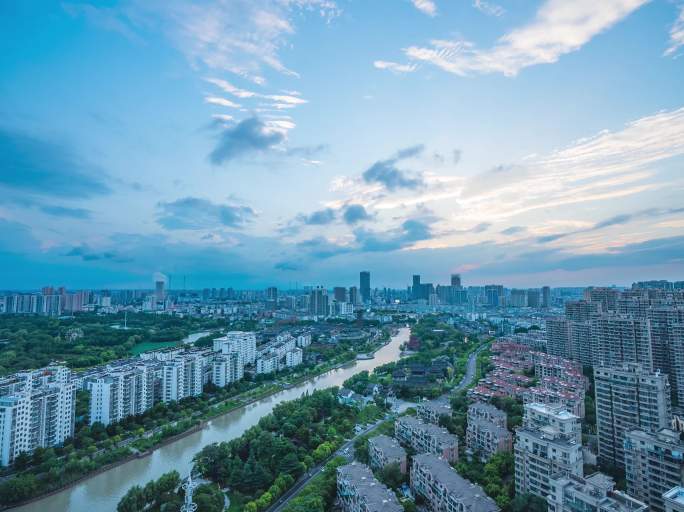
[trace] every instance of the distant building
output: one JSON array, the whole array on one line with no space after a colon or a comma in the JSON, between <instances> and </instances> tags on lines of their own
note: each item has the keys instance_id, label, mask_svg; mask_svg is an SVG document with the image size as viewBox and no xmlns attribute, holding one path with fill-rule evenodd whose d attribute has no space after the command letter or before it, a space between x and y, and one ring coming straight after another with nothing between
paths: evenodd
<instances>
[{"instance_id":1,"label":"distant building","mask_svg":"<svg viewBox=\"0 0 684 512\"><path fill-rule=\"evenodd\" d=\"M360 274L360 285L359 289L363 303L369 303L371 300L370 274L369 271L361 271Z\"/></svg>"},{"instance_id":2,"label":"distant building","mask_svg":"<svg viewBox=\"0 0 684 512\"><path fill-rule=\"evenodd\" d=\"M318 286L310 291L309 298L309 312L311 315L323 317L328 316L329 311L327 290L320 286Z\"/></svg>"},{"instance_id":3,"label":"distant building","mask_svg":"<svg viewBox=\"0 0 684 512\"><path fill-rule=\"evenodd\" d=\"M393 491L377 480L369 468L363 464L353 462L349 464L337 467L337 496L341 507L344 512L403 512L403 508Z\"/></svg>"}]
</instances>

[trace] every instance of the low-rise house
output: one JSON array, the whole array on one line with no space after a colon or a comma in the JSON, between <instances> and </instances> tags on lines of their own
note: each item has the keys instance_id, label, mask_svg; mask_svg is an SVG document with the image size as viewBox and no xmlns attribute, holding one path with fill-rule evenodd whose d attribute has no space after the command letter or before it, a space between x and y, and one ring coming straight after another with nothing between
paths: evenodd
<instances>
[{"instance_id":1,"label":"low-rise house","mask_svg":"<svg viewBox=\"0 0 684 512\"><path fill-rule=\"evenodd\" d=\"M426 423L419 419L411 416L402 416L397 419L395 423L395 436L401 442L411 447L418 453L431 453L439 456L451 463L458 462L458 437L450 433L445 429L430 423Z\"/></svg>"}]
</instances>

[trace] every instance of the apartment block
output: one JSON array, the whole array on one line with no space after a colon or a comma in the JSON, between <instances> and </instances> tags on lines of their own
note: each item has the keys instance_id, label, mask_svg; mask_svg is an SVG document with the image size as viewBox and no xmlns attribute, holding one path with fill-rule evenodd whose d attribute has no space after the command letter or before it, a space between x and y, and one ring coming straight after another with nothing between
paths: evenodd
<instances>
[{"instance_id":1,"label":"apartment block","mask_svg":"<svg viewBox=\"0 0 684 512\"><path fill-rule=\"evenodd\" d=\"M224 387L234 382L241 380L244 376L244 365L238 353L232 352L225 354L219 354L214 357L211 363L212 371L211 380L217 387Z\"/></svg>"},{"instance_id":2,"label":"apartment block","mask_svg":"<svg viewBox=\"0 0 684 512\"><path fill-rule=\"evenodd\" d=\"M256 346L256 335L254 332L236 331L230 331L224 336L213 340L213 350L216 352L226 353L235 352L239 354L242 359L244 365L255 363L257 353Z\"/></svg>"},{"instance_id":3,"label":"apartment block","mask_svg":"<svg viewBox=\"0 0 684 512\"><path fill-rule=\"evenodd\" d=\"M684 512L684 487L680 486L676 486L663 494L663 500L665 507L666 512Z\"/></svg>"},{"instance_id":4,"label":"apartment block","mask_svg":"<svg viewBox=\"0 0 684 512\"><path fill-rule=\"evenodd\" d=\"M431 453L442 457L450 463L458 461L458 437L448 432L447 430L430 423L426 423L419 419L411 416L401 416L395 422L395 436L401 442L412 447L417 453Z\"/></svg>"},{"instance_id":5,"label":"apartment block","mask_svg":"<svg viewBox=\"0 0 684 512\"><path fill-rule=\"evenodd\" d=\"M637 363L647 370L653 370L652 346L650 320L628 316L612 315L602 315L591 320L591 331L595 354L595 366L617 367L625 363Z\"/></svg>"},{"instance_id":6,"label":"apartment block","mask_svg":"<svg viewBox=\"0 0 684 512\"><path fill-rule=\"evenodd\" d=\"M0 379L0 466L7 466L22 452L31 453L39 447L59 446L66 439L73 436L75 419L75 387L71 380L70 370L62 366L54 365L37 370L22 372Z\"/></svg>"},{"instance_id":7,"label":"apartment block","mask_svg":"<svg viewBox=\"0 0 684 512\"><path fill-rule=\"evenodd\" d=\"M337 495L340 506L344 512L403 512L403 508L392 491L376 479L368 466L354 462L337 468Z\"/></svg>"},{"instance_id":8,"label":"apartment block","mask_svg":"<svg viewBox=\"0 0 684 512\"><path fill-rule=\"evenodd\" d=\"M578 417L570 413L561 406L551 406L540 404L526 404L524 408L523 426L516 430L515 450L515 484L517 493L530 493L544 498L552 491L550 476L557 474L567 474L579 476L583 475L583 459L581 443L581 428Z\"/></svg>"},{"instance_id":9,"label":"apartment block","mask_svg":"<svg viewBox=\"0 0 684 512\"><path fill-rule=\"evenodd\" d=\"M598 367L594 369L595 383L595 396L598 438L598 456L600 461L622 467L624 463L624 444L626 432L635 429L641 429L652 432L669 426L671 417L670 390L668 376L657 371L653 372L646 370L638 364L625 364L619 367L610 368Z\"/></svg>"},{"instance_id":10,"label":"apartment block","mask_svg":"<svg viewBox=\"0 0 684 512\"><path fill-rule=\"evenodd\" d=\"M472 420L481 420L490 422L503 428L507 428L507 416L505 412L488 403L482 402L475 402L468 407L467 416L468 423Z\"/></svg>"},{"instance_id":11,"label":"apartment block","mask_svg":"<svg viewBox=\"0 0 684 512\"><path fill-rule=\"evenodd\" d=\"M142 362L138 364L131 364L107 367L106 371L88 380L86 388L90 390L90 424L99 423L106 425L120 421L127 417L141 414L151 408L154 402L155 373L152 366Z\"/></svg>"},{"instance_id":12,"label":"apartment block","mask_svg":"<svg viewBox=\"0 0 684 512\"><path fill-rule=\"evenodd\" d=\"M418 454L413 457L410 475L410 487L414 493L424 498L432 512L459 512L463 511L482 512L497 512L501 509L497 505L484 491L481 487L463 478L451 467L447 461L433 454Z\"/></svg>"},{"instance_id":13,"label":"apartment block","mask_svg":"<svg viewBox=\"0 0 684 512\"><path fill-rule=\"evenodd\" d=\"M368 439L368 448L370 467L373 469L381 469L390 464L395 463L399 465L401 472L405 474L407 471L407 456L406 452L396 439L385 435L379 435Z\"/></svg>"},{"instance_id":14,"label":"apartment block","mask_svg":"<svg viewBox=\"0 0 684 512\"><path fill-rule=\"evenodd\" d=\"M663 495L675 487L684 485L684 444L680 439L680 434L669 429L662 429L656 432L649 432L642 430L632 430L626 434L624 446L627 492L631 495L647 504L652 512L666 512L666 501Z\"/></svg>"},{"instance_id":15,"label":"apartment block","mask_svg":"<svg viewBox=\"0 0 684 512\"><path fill-rule=\"evenodd\" d=\"M441 416L451 416L452 409L447 397L440 397L433 400L428 400L420 402L416 407L417 415L419 418L428 423L439 424L439 420Z\"/></svg>"},{"instance_id":16,"label":"apartment block","mask_svg":"<svg viewBox=\"0 0 684 512\"><path fill-rule=\"evenodd\" d=\"M501 452L510 452L512 449L512 434L506 429L489 421L473 418L468 420L466 434L466 445L469 454L477 454L483 462L488 461L495 454Z\"/></svg>"},{"instance_id":17,"label":"apartment block","mask_svg":"<svg viewBox=\"0 0 684 512\"><path fill-rule=\"evenodd\" d=\"M547 497L548 512L576 512L580 511L593 512L645 512L649 509L647 505L623 492L614 490L615 483L611 477L601 473L595 473L586 477L571 475L554 475L550 480L552 491Z\"/></svg>"}]
</instances>

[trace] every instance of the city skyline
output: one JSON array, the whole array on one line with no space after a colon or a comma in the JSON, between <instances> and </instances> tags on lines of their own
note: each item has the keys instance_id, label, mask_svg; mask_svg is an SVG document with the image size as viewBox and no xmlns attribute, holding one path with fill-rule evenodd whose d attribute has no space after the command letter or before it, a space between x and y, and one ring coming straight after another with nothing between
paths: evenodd
<instances>
[{"instance_id":1,"label":"city skyline","mask_svg":"<svg viewBox=\"0 0 684 512\"><path fill-rule=\"evenodd\" d=\"M0 193L0 286L6 289L37 289L51 282L73 288L147 288L155 271L195 289L218 286L257 290L290 283L359 285L359 271L371 271L371 287L405 288L414 272L428 282L448 284L450 273L462 273L464 285L498 283L511 287L619 285L650 279L684 280L684 183L680 169L684 159L684 100L683 95L684 5L666 1L619 0L567 3L555 0L530 3L421 1L367 2L316 0L208 1L204 3L126 1L103 4L23 2L0 6L3 37L0 61Z\"/></svg>"}]
</instances>

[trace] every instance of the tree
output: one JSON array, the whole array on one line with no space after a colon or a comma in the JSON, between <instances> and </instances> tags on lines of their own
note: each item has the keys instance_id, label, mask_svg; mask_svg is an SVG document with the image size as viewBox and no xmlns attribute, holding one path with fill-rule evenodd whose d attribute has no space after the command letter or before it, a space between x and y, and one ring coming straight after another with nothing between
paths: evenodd
<instances>
[{"instance_id":1,"label":"tree","mask_svg":"<svg viewBox=\"0 0 684 512\"><path fill-rule=\"evenodd\" d=\"M393 489L398 489L406 480L406 476L401 471L400 465L395 462L386 465L380 472L379 478L384 484Z\"/></svg>"}]
</instances>

